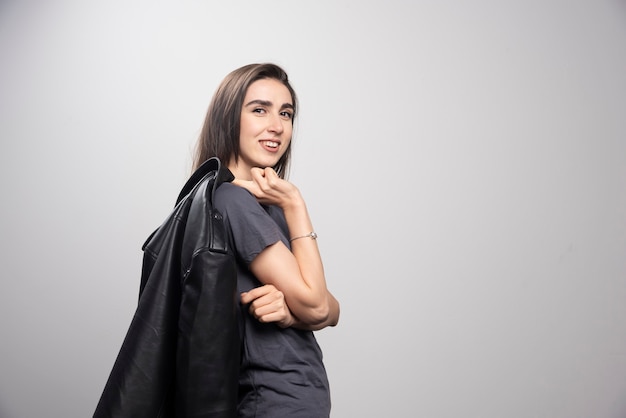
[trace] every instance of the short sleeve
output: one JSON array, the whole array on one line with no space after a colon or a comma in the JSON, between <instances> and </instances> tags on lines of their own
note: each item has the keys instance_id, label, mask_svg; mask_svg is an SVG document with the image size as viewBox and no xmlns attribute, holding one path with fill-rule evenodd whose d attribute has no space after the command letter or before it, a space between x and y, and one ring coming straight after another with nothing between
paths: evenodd
<instances>
[{"instance_id":1,"label":"short sleeve","mask_svg":"<svg viewBox=\"0 0 626 418\"><path fill-rule=\"evenodd\" d=\"M230 231L237 256L247 264L251 263L257 255L267 247L283 239L283 234L280 227L267 211L250 192L243 188L229 183L224 183L217 188L214 199L215 208L224 216L225 222Z\"/></svg>"}]
</instances>

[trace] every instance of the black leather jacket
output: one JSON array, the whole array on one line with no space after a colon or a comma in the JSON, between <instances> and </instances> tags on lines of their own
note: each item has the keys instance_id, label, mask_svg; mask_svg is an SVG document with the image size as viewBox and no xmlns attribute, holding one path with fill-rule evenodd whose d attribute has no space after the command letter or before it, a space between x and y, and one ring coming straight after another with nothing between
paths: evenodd
<instances>
[{"instance_id":1,"label":"black leather jacket","mask_svg":"<svg viewBox=\"0 0 626 418\"><path fill-rule=\"evenodd\" d=\"M232 181L233 175L214 157L203 164L190 178L179 195L176 207L165 221L148 239L143 247L144 253L138 306L94 414L94 418L182 417L209 418L236 416L240 347L237 319L236 265L221 215L212 206L213 193L222 182Z\"/></svg>"}]
</instances>

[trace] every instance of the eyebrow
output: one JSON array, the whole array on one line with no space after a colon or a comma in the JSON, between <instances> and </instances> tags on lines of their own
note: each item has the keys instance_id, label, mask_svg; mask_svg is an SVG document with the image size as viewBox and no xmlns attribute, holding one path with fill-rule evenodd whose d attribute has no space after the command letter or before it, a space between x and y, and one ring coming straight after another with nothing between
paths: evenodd
<instances>
[{"instance_id":1,"label":"eyebrow","mask_svg":"<svg viewBox=\"0 0 626 418\"><path fill-rule=\"evenodd\" d=\"M247 107L251 105L259 105L263 106L270 107L272 106L272 102L266 100L256 99L247 103L244 107ZM290 103L284 103L280 108L281 110L286 108L294 110L294 106Z\"/></svg>"}]
</instances>

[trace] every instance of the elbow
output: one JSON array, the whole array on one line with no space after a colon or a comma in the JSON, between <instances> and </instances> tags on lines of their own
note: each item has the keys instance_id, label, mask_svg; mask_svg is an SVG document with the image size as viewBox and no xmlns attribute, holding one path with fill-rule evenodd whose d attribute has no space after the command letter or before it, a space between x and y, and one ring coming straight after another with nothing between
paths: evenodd
<instances>
[{"instance_id":1,"label":"elbow","mask_svg":"<svg viewBox=\"0 0 626 418\"><path fill-rule=\"evenodd\" d=\"M340 307L338 301L334 306L329 308L329 313L327 319L327 325L333 327L337 325L338 325L340 313Z\"/></svg>"},{"instance_id":2,"label":"elbow","mask_svg":"<svg viewBox=\"0 0 626 418\"><path fill-rule=\"evenodd\" d=\"M312 325L325 323L328 321L330 314L330 309L329 304L325 303L316 307L311 310L309 320Z\"/></svg>"},{"instance_id":3,"label":"elbow","mask_svg":"<svg viewBox=\"0 0 626 418\"><path fill-rule=\"evenodd\" d=\"M338 324L339 316L339 307L338 303L333 305L331 300L327 300L310 311L310 315L309 320L311 325L321 325L324 327L329 326L333 327Z\"/></svg>"},{"instance_id":4,"label":"elbow","mask_svg":"<svg viewBox=\"0 0 626 418\"><path fill-rule=\"evenodd\" d=\"M333 326L337 325L339 317L339 304L333 296L327 293L325 297L320 298L315 301L309 301L309 303L301 304L297 304L293 307L292 311L297 318L301 321L314 329L320 329L329 326Z\"/></svg>"}]
</instances>

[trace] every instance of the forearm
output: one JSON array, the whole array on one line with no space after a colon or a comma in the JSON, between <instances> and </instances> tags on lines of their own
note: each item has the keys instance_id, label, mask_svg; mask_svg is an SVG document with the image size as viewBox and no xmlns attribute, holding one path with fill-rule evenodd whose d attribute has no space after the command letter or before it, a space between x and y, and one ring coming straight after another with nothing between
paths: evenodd
<instances>
[{"instance_id":1,"label":"forearm","mask_svg":"<svg viewBox=\"0 0 626 418\"><path fill-rule=\"evenodd\" d=\"M327 290L323 265L316 239L306 236L314 231L305 202L301 198L297 198L288 206L283 207L283 210L290 234L291 251L296 259L301 275L302 279L307 287L320 298L326 297Z\"/></svg>"}]
</instances>

